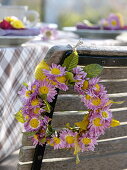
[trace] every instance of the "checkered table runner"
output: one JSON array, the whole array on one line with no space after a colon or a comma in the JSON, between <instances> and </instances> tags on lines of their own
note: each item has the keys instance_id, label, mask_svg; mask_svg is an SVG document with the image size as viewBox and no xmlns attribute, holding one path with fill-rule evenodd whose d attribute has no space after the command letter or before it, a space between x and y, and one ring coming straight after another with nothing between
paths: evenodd
<instances>
[{"instance_id":1,"label":"checkered table runner","mask_svg":"<svg viewBox=\"0 0 127 170\"><path fill-rule=\"evenodd\" d=\"M18 92L21 88L23 82L28 82L32 81L33 77L33 72L36 66L44 57L49 47L45 45L34 45L30 46L13 48L1 48L0 51L0 160L4 159L6 157L12 152L17 149L21 146L21 139L22 135L21 134L22 128L23 128L21 123L19 123L15 120L14 115L19 109L21 105L21 102L18 95L17 94Z\"/></svg>"}]
</instances>

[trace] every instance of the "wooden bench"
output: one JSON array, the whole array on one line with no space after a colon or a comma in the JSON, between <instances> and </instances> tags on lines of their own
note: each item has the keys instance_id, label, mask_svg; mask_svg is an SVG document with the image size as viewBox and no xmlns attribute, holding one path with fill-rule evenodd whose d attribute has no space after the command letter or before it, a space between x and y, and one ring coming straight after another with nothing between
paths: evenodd
<instances>
[{"instance_id":1,"label":"wooden bench","mask_svg":"<svg viewBox=\"0 0 127 170\"><path fill-rule=\"evenodd\" d=\"M92 63L98 63L104 66L104 70L101 76L102 82L106 87L108 91L110 98L116 101L126 101L122 104L113 104L111 109L113 113L114 118L121 122L121 126L111 128L99 139L99 143L94 152L88 152L80 154L80 158L81 162L77 165L75 163L75 158L72 151L66 150L55 150L47 145L46 148L42 165L42 170L75 170L73 169L80 170L121 170L127 168L127 120L127 51L122 49L113 48L107 47L79 47L78 52L80 57L79 60L79 65L84 65ZM59 93L57 101L53 118L52 123L53 127L58 128L63 128L68 121L72 124L77 121L81 121L83 117L84 111L84 107L80 100L80 96L73 92L71 87L67 93L61 92ZM18 170L30 170L33 158L35 148L27 137L28 136L23 135L22 146L20 150L19 157ZM62 58L71 48L67 46L55 46L50 49L45 58L48 64L55 63L59 63Z\"/></svg>"}]
</instances>

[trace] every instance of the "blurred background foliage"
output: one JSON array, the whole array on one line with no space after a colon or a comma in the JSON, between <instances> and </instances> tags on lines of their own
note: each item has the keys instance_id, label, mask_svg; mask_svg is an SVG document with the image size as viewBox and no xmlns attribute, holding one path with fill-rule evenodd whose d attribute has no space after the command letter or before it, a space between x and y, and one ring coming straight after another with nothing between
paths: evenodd
<instances>
[{"instance_id":1,"label":"blurred background foliage","mask_svg":"<svg viewBox=\"0 0 127 170\"><path fill-rule=\"evenodd\" d=\"M0 0L0 3L3 5L25 5L29 6L29 9L33 9L38 11L40 14L40 21L42 22L46 22L57 23L60 29L61 28L65 26L73 26L78 22L82 21L82 20L86 19L95 24L102 18L106 17L110 14L108 13L119 12L124 16L125 23L126 22L127 24L127 0L106 0L108 1L102 0L76 0Z\"/></svg>"}]
</instances>

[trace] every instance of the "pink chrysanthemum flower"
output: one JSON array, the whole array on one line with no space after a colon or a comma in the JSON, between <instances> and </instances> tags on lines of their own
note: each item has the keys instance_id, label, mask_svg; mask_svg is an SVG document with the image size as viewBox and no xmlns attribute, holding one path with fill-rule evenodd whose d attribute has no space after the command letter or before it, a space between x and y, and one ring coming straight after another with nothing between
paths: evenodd
<instances>
[{"instance_id":1,"label":"pink chrysanthemum flower","mask_svg":"<svg viewBox=\"0 0 127 170\"><path fill-rule=\"evenodd\" d=\"M80 81L83 79L85 79L85 78L87 74L87 73L83 71L83 69L79 67L75 67L74 69L73 67L74 79Z\"/></svg>"},{"instance_id":2,"label":"pink chrysanthemum flower","mask_svg":"<svg viewBox=\"0 0 127 170\"><path fill-rule=\"evenodd\" d=\"M37 117L42 116L40 115L44 112L46 112L44 108L38 106L30 110L29 111L28 115L31 116L35 116Z\"/></svg>"},{"instance_id":3,"label":"pink chrysanthemum flower","mask_svg":"<svg viewBox=\"0 0 127 170\"><path fill-rule=\"evenodd\" d=\"M33 99L32 97L28 103L27 102L25 106L27 106L31 108L29 109L33 108L36 108L42 106L43 104L42 100L39 98L33 97Z\"/></svg>"},{"instance_id":4,"label":"pink chrysanthemum flower","mask_svg":"<svg viewBox=\"0 0 127 170\"><path fill-rule=\"evenodd\" d=\"M91 116L89 116L89 126L88 124L89 131L89 135L93 137L98 137L102 134L104 134L105 129L109 127L109 123L107 120L107 122L102 119L102 115L101 117L98 113L95 113Z\"/></svg>"},{"instance_id":5,"label":"pink chrysanthemum flower","mask_svg":"<svg viewBox=\"0 0 127 170\"><path fill-rule=\"evenodd\" d=\"M45 27L41 29L42 39L45 40L53 40L57 38L58 36L58 31L56 29L52 28L51 28L47 26L48 27Z\"/></svg>"},{"instance_id":6,"label":"pink chrysanthemum flower","mask_svg":"<svg viewBox=\"0 0 127 170\"><path fill-rule=\"evenodd\" d=\"M35 145L36 146L39 142L39 136L40 135L36 134L28 138L32 139L31 140L34 146Z\"/></svg>"},{"instance_id":7,"label":"pink chrysanthemum flower","mask_svg":"<svg viewBox=\"0 0 127 170\"><path fill-rule=\"evenodd\" d=\"M64 142L65 148L69 148L74 147L74 145L75 137L77 133L75 132L71 132L73 131L66 129L68 130L65 130L61 131L60 136L60 137Z\"/></svg>"},{"instance_id":8,"label":"pink chrysanthemum flower","mask_svg":"<svg viewBox=\"0 0 127 170\"><path fill-rule=\"evenodd\" d=\"M84 95L89 88L89 80L85 79L87 80L81 80L80 82L76 82L74 86L74 90L78 92L79 94Z\"/></svg>"},{"instance_id":9,"label":"pink chrysanthemum flower","mask_svg":"<svg viewBox=\"0 0 127 170\"><path fill-rule=\"evenodd\" d=\"M95 77L93 79L92 77L89 81L89 87L91 88L97 84L99 83L100 79L101 78Z\"/></svg>"},{"instance_id":10,"label":"pink chrysanthemum flower","mask_svg":"<svg viewBox=\"0 0 127 170\"><path fill-rule=\"evenodd\" d=\"M105 110L100 110L99 113L101 115L102 119L107 121L111 121L112 117L112 112L110 110L104 109Z\"/></svg>"},{"instance_id":11,"label":"pink chrysanthemum flower","mask_svg":"<svg viewBox=\"0 0 127 170\"><path fill-rule=\"evenodd\" d=\"M34 80L34 82L29 85L29 89L31 90L32 94L33 95L37 95L38 93L39 81L38 80Z\"/></svg>"},{"instance_id":12,"label":"pink chrysanthemum flower","mask_svg":"<svg viewBox=\"0 0 127 170\"><path fill-rule=\"evenodd\" d=\"M104 86L98 83L94 85L91 90L95 91L92 93L95 93L95 95L104 94L102 95L107 94L107 91L106 91Z\"/></svg>"},{"instance_id":13,"label":"pink chrysanthemum flower","mask_svg":"<svg viewBox=\"0 0 127 170\"><path fill-rule=\"evenodd\" d=\"M23 102L24 103L28 101L31 97L32 92L28 89L28 88L24 87L21 89L22 90L17 93L20 95L22 103Z\"/></svg>"},{"instance_id":14,"label":"pink chrysanthemum flower","mask_svg":"<svg viewBox=\"0 0 127 170\"><path fill-rule=\"evenodd\" d=\"M121 24L119 16L118 16L114 14L110 14L108 18L107 17L108 26L113 29L117 29L121 28Z\"/></svg>"},{"instance_id":15,"label":"pink chrysanthemum flower","mask_svg":"<svg viewBox=\"0 0 127 170\"><path fill-rule=\"evenodd\" d=\"M68 90L68 86L66 84L66 80L65 76L59 76L61 77L57 77L50 81L53 81L51 82L55 87L60 89L61 90L67 91Z\"/></svg>"},{"instance_id":16,"label":"pink chrysanthemum flower","mask_svg":"<svg viewBox=\"0 0 127 170\"><path fill-rule=\"evenodd\" d=\"M51 136L53 137L48 141L48 144L54 147L54 149L60 149L65 147L65 144L63 140L59 137L55 135Z\"/></svg>"},{"instance_id":17,"label":"pink chrysanthemum flower","mask_svg":"<svg viewBox=\"0 0 127 170\"><path fill-rule=\"evenodd\" d=\"M53 85L49 84L51 83L49 82L44 79L43 81L40 81L40 85L38 89L39 95L43 95L47 96L47 100L48 102L52 102L52 101L55 97L55 96L57 93Z\"/></svg>"},{"instance_id":18,"label":"pink chrysanthemum flower","mask_svg":"<svg viewBox=\"0 0 127 170\"><path fill-rule=\"evenodd\" d=\"M42 125L43 127L44 122L43 124L43 120L39 119L36 117L31 117L28 121L24 123L24 126L26 131L38 131L39 130Z\"/></svg>"},{"instance_id":19,"label":"pink chrysanthemum flower","mask_svg":"<svg viewBox=\"0 0 127 170\"><path fill-rule=\"evenodd\" d=\"M87 106L88 109L96 110L102 107L106 102L105 100L98 97L92 97L89 95L85 95L87 96L83 96L81 100L82 101L84 102L85 106Z\"/></svg>"},{"instance_id":20,"label":"pink chrysanthemum flower","mask_svg":"<svg viewBox=\"0 0 127 170\"><path fill-rule=\"evenodd\" d=\"M80 147L82 152L87 151L94 151L95 146L97 143L97 142L96 138L91 137L87 132L86 134L82 134L82 135L79 139L79 145Z\"/></svg>"},{"instance_id":21,"label":"pink chrysanthemum flower","mask_svg":"<svg viewBox=\"0 0 127 170\"><path fill-rule=\"evenodd\" d=\"M52 67L51 65L50 70L44 70L46 69L43 70L44 74L48 77L46 78L53 79L57 77L64 76L66 72L66 70L65 72L66 67L62 67L61 65L52 64Z\"/></svg>"}]
</instances>

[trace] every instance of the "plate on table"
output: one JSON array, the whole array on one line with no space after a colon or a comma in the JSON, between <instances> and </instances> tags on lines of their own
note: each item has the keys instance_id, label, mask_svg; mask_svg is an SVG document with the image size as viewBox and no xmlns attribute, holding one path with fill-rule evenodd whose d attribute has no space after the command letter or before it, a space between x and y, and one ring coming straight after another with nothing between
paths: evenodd
<instances>
[{"instance_id":1,"label":"plate on table","mask_svg":"<svg viewBox=\"0 0 127 170\"><path fill-rule=\"evenodd\" d=\"M36 37L38 36L0 36L0 44L1 48L3 45L3 47L8 46L15 46L20 45L29 41L35 38Z\"/></svg>"},{"instance_id":2,"label":"plate on table","mask_svg":"<svg viewBox=\"0 0 127 170\"><path fill-rule=\"evenodd\" d=\"M119 35L124 32L127 32L126 30L96 30L90 29L92 30L88 29L78 29L75 27L63 27L63 30L66 31L72 32L78 34L80 38L81 37L84 38L99 39L114 39Z\"/></svg>"}]
</instances>

